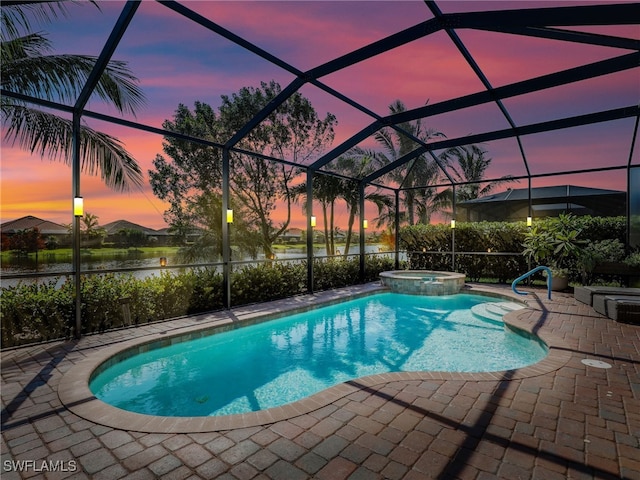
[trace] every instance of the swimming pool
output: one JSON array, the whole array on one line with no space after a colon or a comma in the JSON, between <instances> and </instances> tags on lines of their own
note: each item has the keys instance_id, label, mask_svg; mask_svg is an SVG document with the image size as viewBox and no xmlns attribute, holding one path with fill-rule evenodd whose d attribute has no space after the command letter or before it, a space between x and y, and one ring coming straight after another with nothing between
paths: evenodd
<instances>
[{"instance_id":1,"label":"swimming pool","mask_svg":"<svg viewBox=\"0 0 640 480\"><path fill-rule=\"evenodd\" d=\"M546 356L547 350L543 343L529 335L519 334L501 324L475 318L470 311L471 306L496 299L483 296L463 294L437 297L426 297L388 293L380 293L275 320L153 349L103 365L93 373L90 383L91 392L100 400L122 409L139 413L172 417L216 416L263 410L296 401L345 381L384 372L429 371L483 372L515 369L538 362Z\"/></svg>"}]
</instances>

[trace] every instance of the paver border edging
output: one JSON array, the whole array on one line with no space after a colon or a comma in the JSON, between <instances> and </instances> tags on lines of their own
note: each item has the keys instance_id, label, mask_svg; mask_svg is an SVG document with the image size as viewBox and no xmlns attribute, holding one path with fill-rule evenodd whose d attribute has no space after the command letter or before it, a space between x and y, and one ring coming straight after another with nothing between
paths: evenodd
<instances>
[{"instance_id":1,"label":"paver border edging","mask_svg":"<svg viewBox=\"0 0 640 480\"><path fill-rule=\"evenodd\" d=\"M566 348L563 340L544 325L537 326L544 312L529 308L508 313L503 318L506 326L537 336L548 346L549 353L541 362L525 367L506 371L475 373L443 372L397 372L372 375L336 385L297 402L256 412L223 416L201 417L161 417L135 413L116 408L96 398L89 388L89 381L94 371L107 360L127 350L142 344L167 340L161 332L142 339L137 339L97 350L91 357L76 364L62 377L58 387L58 395L63 405L73 413L94 423L122 430L150 433L201 433L257 426L274 423L310 413L364 388L373 388L397 381L442 381L451 380L480 382L487 381L497 382L515 380L547 374L559 369L569 361L571 354ZM485 288L472 287L461 292L476 293L526 303L520 297ZM172 336L184 335L189 332L175 332Z\"/></svg>"}]
</instances>

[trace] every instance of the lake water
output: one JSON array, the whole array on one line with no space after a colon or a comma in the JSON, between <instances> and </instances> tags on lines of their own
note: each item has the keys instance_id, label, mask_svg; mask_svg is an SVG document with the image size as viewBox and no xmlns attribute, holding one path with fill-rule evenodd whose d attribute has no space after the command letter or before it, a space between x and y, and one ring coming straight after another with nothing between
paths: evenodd
<instances>
[{"instance_id":1,"label":"lake water","mask_svg":"<svg viewBox=\"0 0 640 480\"><path fill-rule=\"evenodd\" d=\"M168 266L181 264L177 256L151 252L134 252L118 254L110 254L105 257L101 256L99 251L94 250L92 255L82 255L81 270L90 272L120 269L144 269L144 270L128 272L138 278L144 278L154 274L159 275L162 270L160 266L160 256L166 256ZM39 253L37 263L34 258L13 257L6 261L2 260L0 283L2 287L16 286L20 281L31 281L30 277L25 279L4 278L8 275L37 273L42 274L61 275L72 270L72 260L71 256L62 259L44 251ZM298 259L306 261L306 248L288 248L284 250L278 250L276 260ZM381 245L367 245L365 249L366 253L380 253ZM326 256L326 248L317 248L313 250L315 256ZM350 247L350 254L359 254L359 245ZM264 260L264 255L259 255L257 260ZM50 277L40 277L44 281L49 281ZM251 258L247 257L242 261L251 261Z\"/></svg>"}]
</instances>

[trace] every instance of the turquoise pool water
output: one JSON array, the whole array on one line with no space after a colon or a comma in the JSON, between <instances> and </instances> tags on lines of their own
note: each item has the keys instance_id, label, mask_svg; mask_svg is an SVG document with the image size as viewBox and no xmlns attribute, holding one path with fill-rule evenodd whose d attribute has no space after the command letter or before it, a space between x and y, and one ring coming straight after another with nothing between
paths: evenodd
<instances>
[{"instance_id":1,"label":"turquoise pool water","mask_svg":"<svg viewBox=\"0 0 640 480\"><path fill-rule=\"evenodd\" d=\"M164 416L201 416L222 415L261 410L296 401L347 380L384 372L421 371L485 372L518 368L538 362L546 356L547 350L541 343L508 330L500 323L477 319L469 310L473 305L497 299L482 296L463 294L435 297L382 293L302 313L137 354L108 367L91 381L90 388L97 398L116 407L139 413Z\"/></svg>"}]
</instances>

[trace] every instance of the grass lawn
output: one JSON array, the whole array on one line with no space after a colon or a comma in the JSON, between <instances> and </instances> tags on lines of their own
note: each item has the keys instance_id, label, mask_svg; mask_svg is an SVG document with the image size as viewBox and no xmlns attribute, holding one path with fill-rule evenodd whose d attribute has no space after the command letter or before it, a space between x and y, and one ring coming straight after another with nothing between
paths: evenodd
<instances>
[{"instance_id":1,"label":"grass lawn","mask_svg":"<svg viewBox=\"0 0 640 480\"><path fill-rule=\"evenodd\" d=\"M151 255L164 256L174 255L179 249L179 247L173 246L153 246L151 247L113 248L112 247L94 248L85 248L81 249L81 256L90 256L98 258L107 258L138 255L147 256ZM71 248L59 248L51 250L41 250L37 252L38 258L44 258L63 261L72 258L73 252ZM17 255L15 251L2 251L1 255L2 261L8 261ZM27 253L28 258L36 258L36 252Z\"/></svg>"}]
</instances>

